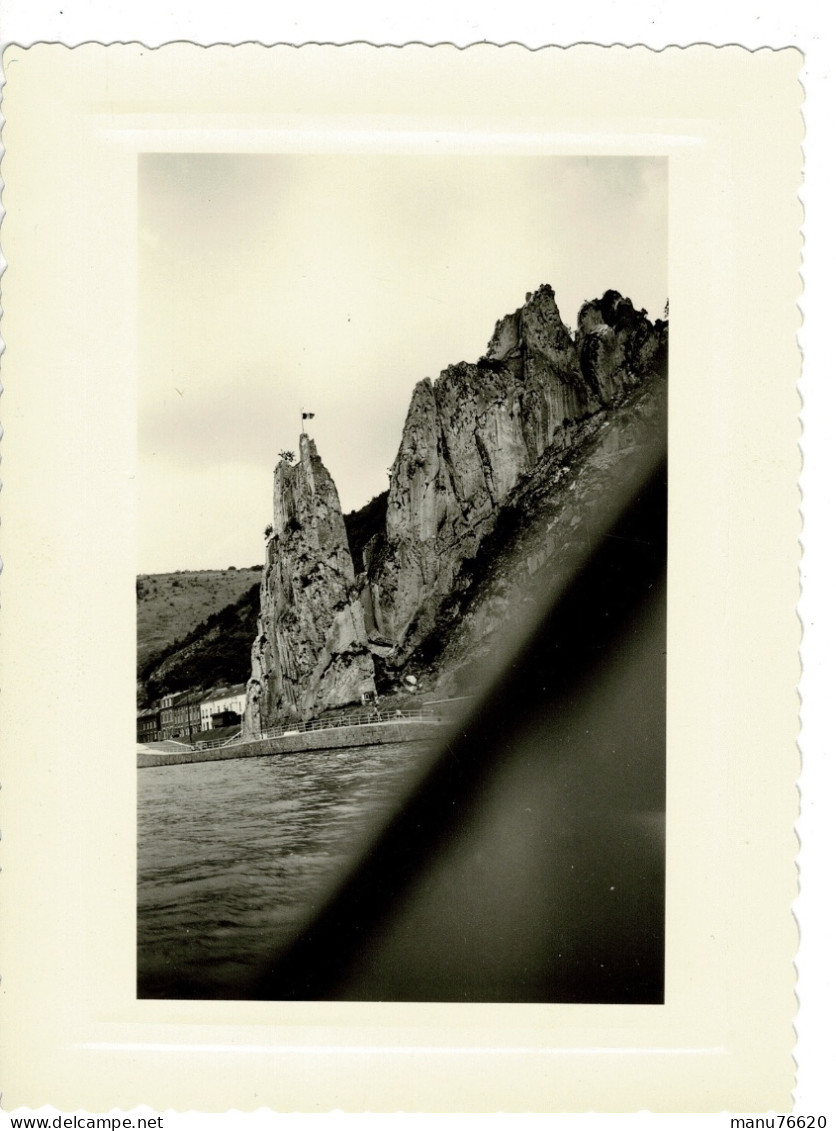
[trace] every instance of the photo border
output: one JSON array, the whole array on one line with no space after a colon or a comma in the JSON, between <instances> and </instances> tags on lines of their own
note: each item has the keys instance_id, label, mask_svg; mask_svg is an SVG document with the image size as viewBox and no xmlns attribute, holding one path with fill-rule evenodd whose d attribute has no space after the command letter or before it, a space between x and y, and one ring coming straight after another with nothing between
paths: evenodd
<instances>
[{"instance_id":1,"label":"photo border","mask_svg":"<svg viewBox=\"0 0 836 1131\"><path fill-rule=\"evenodd\" d=\"M409 47L201 48L179 43L151 53L138 45L10 48L5 53L4 336L6 591L2 682L15 711L6 719L6 786L15 800L4 822L7 900L16 924L0 955L16 1042L4 1049L9 1102L106 1108L143 1102L161 1108L313 1110L763 1110L790 1106L792 1051L797 731L798 348L801 54L698 47L657 53L634 48ZM493 152L664 153L670 160L671 500L669 623L668 1002L664 1007L135 1002L124 956L134 954L134 717L136 238L135 153L150 145L260 151L271 145L434 146L440 142L461 151L487 143ZM306 108L303 114L264 113L269 100ZM88 737L90 689L96 693L97 737ZM44 677L43 640L57 661Z\"/></svg>"}]
</instances>

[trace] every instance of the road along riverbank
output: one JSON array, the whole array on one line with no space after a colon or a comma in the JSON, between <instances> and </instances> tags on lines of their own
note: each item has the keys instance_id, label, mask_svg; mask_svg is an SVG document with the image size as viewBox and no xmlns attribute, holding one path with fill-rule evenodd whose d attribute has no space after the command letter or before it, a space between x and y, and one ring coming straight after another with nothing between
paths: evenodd
<instances>
[{"instance_id":1,"label":"road along riverbank","mask_svg":"<svg viewBox=\"0 0 836 1131\"><path fill-rule=\"evenodd\" d=\"M272 755L333 750L351 747L428 740L438 737L443 725L435 721L417 719L384 721L277 735L208 749L185 749L155 753L145 746L137 752L137 767L143 768Z\"/></svg>"}]
</instances>

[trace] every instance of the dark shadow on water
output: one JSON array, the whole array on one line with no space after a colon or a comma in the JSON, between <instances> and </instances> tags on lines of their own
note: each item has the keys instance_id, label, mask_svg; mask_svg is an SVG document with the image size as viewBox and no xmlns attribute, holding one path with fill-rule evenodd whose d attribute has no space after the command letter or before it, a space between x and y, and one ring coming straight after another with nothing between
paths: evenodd
<instances>
[{"instance_id":1,"label":"dark shadow on water","mask_svg":"<svg viewBox=\"0 0 836 1131\"><path fill-rule=\"evenodd\" d=\"M444 750L325 906L319 906L313 888L303 893L294 919L278 898L239 939L230 931L224 954L203 970L183 955L203 949L192 940L150 959L142 970L139 992L142 997L455 1001L660 1003L664 1000L666 539L667 499L666 468L649 471L638 494L616 521L481 706ZM321 854L321 884L330 882L328 805L317 811L322 825L315 836L301 830L291 849ZM354 820L351 799L333 781L329 787L349 826ZM235 961L239 941L262 965L254 978L254 961ZM235 916L218 906L215 923L235 922ZM289 817L287 808L277 814L276 837Z\"/></svg>"},{"instance_id":2,"label":"dark shadow on water","mask_svg":"<svg viewBox=\"0 0 836 1131\"><path fill-rule=\"evenodd\" d=\"M331 904L243 996L283 999L340 998L359 1000L662 1002L664 995L665 582L667 511L666 470L661 467L622 516L479 713L459 735Z\"/></svg>"}]
</instances>

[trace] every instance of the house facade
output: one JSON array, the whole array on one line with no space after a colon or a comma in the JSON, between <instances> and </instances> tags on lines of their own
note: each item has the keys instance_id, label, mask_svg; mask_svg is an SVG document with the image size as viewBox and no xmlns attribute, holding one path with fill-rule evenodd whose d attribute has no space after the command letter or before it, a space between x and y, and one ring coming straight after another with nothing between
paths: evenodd
<instances>
[{"instance_id":1,"label":"house facade","mask_svg":"<svg viewBox=\"0 0 836 1131\"><path fill-rule=\"evenodd\" d=\"M243 717L246 701L246 684L238 684L211 689L213 690L200 701L200 730L205 731L239 723Z\"/></svg>"},{"instance_id":2,"label":"house facade","mask_svg":"<svg viewBox=\"0 0 836 1131\"><path fill-rule=\"evenodd\" d=\"M137 741L141 743L147 743L159 741L161 737L160 712L160 707L151 707L137 712Z\"/></svg>"},{"instance_id":3,"label":"house facade","mask_svg":"<svg viewBox=\"0 0 836 1131\"><path fill-rule=\"evenodd\" d=\"M200 733L223 727L240 724L246 703L246 684L216 686L208 695L204 689L198 688L182 692L165 694L157 703L137 712L137 742L149 743L172 739L189 742Z\"/></svg>"},{"instance_id":4,"label":"house facade","mask_svg":"<svg viewBox=\"0 0 836 1131\"><path fill-rule=\"evenodd\" d=\"M185 692L168 694L160 700L160 730L162 739L179 739L187 741L200 730L200 706L204 693L201 689L193 689Z\"/></svg>"}]
</instances>

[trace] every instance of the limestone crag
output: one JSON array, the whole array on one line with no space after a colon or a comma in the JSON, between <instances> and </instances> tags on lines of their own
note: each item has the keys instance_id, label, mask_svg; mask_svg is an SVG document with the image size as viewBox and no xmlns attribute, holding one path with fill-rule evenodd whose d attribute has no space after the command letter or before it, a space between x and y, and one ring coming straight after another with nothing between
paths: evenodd
<instances>
[{"instance_id":1,"label":"limestone crag","mask_svg":"<svg viewBox=\"0 0 836 1131\"><path fill-rule=\"evenodd\" d=\"M582 306L574 335L562 321L551 287L545 285L526 297L524 305L498 322L482 359L448 366L435 381L424 379L414 389L386 496L376 500L374 516L355 517L352 529L353 562L336 488L308 436L301 436L299 463L278 463L274 485L274 529L268 542L244 731L250 736L289 717L306 718L357 701L379 681L381 688L417 684L409 665L450 691L467 687L472 667L486 661L502 625L517 619L531 598L526 578L540 586L544 567L554 577L570 568L576 530L588 535L598 513L649 434L664 435L667 322L654 322L614 290Z\"/></svg>"},{"instance_id":2,"label":"limestone crag","mask_svg":"<svg viewBox=\"0 0 836 1131\"><path fill-rule=\"evenodd\" d=\"M432 678L437 696L470 694L500 668L510 643L532 628L531 618L542 608L543 595L563 590L589 551L604 535L623 500L632 497L653 453L663 450L667 415L667 384L662 371L651 373L607 414L598 414L575 425L571 443L562 449L553 446L542 457L534 471L511 492L490 535L483 540L475 556L461 567L450 594L444 600L432 629L410 661Z\"/></svg>"},{"instance_id":3,"label":"limestone crag","mask_svg":"<svg viewBox=\"0 0 836 1131\"><path fill-rule=\"evenodd\" d=\"M319 457L313 440L303 434L300 439L300 461L292 465L282 459L276 467L274 482L274 522L261 584L261 602L243 732L250 736L284 718L304 718L359 700L364 691L373 690L373 664L368 645L363 608L358 592L338 494L332 479Z\"/></svg>"},{"instance_id":4,"label":"limestone crag","mask_svg":"<svg viewBox=\"0 0 836 1131\"><path fill-rule=\"evenodd\" d=\"M610 289L602 298L583 305L578 316L577 349L580 367L586 381L593 386L603 404L610 404L650 375L667 373L667 323L648 321L645 310L637 311L629 300Z\"/></svg>"},{"instance_id":5,"label":"limestone crag","mask_svg":"<svg viewBox=\"0 0 836 1131\"><path fill-rule=\"evenodd\" d=\"M462 564L473 557L511 491L532 471L547 448L572 445L575 425L615 403L659 365L666 346L666 325L654 324L613 290L582 308L574 339L560 317L551 286L545 285L526 297L525 305L498 322L484 357L474 364L462 362L446 368L435 382L425 379L415 388L391 477L384 542L378 541L367 554L364 603L369 634L391 645L402 658L419 645L432 628L441 603L452 588Z\"/></svg>"}]
</instances>

